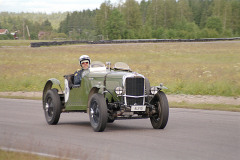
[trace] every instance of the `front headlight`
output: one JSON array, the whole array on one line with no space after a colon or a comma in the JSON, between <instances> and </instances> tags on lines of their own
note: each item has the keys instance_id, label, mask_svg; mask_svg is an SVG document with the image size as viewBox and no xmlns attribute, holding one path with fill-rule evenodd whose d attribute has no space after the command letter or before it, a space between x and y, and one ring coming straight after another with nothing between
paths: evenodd
<instances>
[{"instance_id":1,"label":"front headlight","mask_svg":"<svg viewBox=\"0 0 240 160\"><path fill-rule=\"evenodd\" d=\"M122 95L123 91L123 88L121 87L116 87L115 92L117 95Z\"/></svg>"},{"instance_id":2,"label":"front headlight","mask_svg":"<svg viewBox=\"0 0 240 160\"><path fill-rule=\"evenodd\" d=\"M155 87L151 87L151 94L155 95L159 90L158 87L154 86Z\"/></svg>"}]
</instances>

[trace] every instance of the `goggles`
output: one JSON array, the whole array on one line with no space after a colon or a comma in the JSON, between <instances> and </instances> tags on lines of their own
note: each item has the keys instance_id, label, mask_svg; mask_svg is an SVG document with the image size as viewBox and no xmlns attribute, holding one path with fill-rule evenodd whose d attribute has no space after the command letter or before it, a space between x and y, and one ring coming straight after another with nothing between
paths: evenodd
<instances>
[{"instance_id":1,"label":"goggles","mask_svg":"<svg viewBox=\"0 0 240 160\"><path fill-rule=\"evenodd\" d=\"M88 64L90 62L87 60L85 60L80 63L82 64Z\"/></svg>"}]
</instances>

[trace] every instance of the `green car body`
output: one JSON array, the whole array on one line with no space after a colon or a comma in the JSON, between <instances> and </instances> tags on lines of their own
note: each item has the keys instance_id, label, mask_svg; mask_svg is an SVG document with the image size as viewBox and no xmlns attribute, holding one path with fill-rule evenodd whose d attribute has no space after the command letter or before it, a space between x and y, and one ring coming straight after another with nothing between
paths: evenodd
<instances>
[{"instance_id":1,"label":"green car body","mask_svg":"<svg viewBox=\"0 0 240 160\"><path fill-rule=\"evenodd\" d=\"M65 75L65 80L64 91L59 91L52 88L53 84L58 84L61 88L59 80L53 78L48 80L43 91L43 108L45 113L46 119L49 124L57 124L60 114L64 112L82 112L89 113L90 120L94 131L104 131L107 122L112 122L118 119L129 119L150 118L152 123L159 124L153 128L162 129L166 126L168 120L169 108L167 99L165 95L161 90L166 87L161 85L159 86L150 87L150 84L147 78L140 74L131 71L129 67L125 63L119 62L115 64L114 68L110 68L110 63L107 68L102 62L93 62L89 70L84 71L82 80L80 85L73 85L73 75Z\"/></svg>"}]
</instances>

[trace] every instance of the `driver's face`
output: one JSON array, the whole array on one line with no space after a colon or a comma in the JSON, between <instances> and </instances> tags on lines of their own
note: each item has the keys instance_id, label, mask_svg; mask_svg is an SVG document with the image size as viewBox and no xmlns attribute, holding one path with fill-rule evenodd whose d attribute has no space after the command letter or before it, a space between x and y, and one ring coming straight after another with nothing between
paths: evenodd
<instances>
[{"instance_id":1,"label":"driver's face","mask_svg":"<svg viewBox=\"0 0 240 160\"><path fill-rule=\"evenodd\" d=\"M89 67L89 63L87 62L82 62L81 64L83 69L88 69Z\"/></svg>"}]
</instances>

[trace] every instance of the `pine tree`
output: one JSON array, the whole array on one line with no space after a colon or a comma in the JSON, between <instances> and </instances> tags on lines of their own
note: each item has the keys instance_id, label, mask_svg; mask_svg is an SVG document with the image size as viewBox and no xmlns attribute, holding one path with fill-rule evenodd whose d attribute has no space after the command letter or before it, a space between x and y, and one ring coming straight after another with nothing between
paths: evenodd
<instances>
[{"instance_id":1,"label":"pine tree","mask_svg":"<svg viewBox=\"0 0 240 160\"><path fill-rule=\"evenodd\" d=\"M112 7L111 3L109 2L111 1L105 1L105 2L101 4L100 9L101 10L97 10L96 15L96 31L99 36L103 36L102 38L102 40L104 36L107 37L107 30L106 25L109 17L111 13Z\"/></svg>"},{"instance_id":2,"label":"pine tree","mask_svg":"<svg viewBox=\"0 0 240 160\"><path fill-rule=\"evenodd\" d=\"M169 28L173 28L175 23L177 19L176 16L177 18L176 6L177 8L176 1L177 0L167 0L165 1L164 2L164 27L167 28L165 27Z\"/></svg>"},{"instance_id":3,"label":"pine tree","mask_svg":"<svg viewBox=\"0 0 240 160\"><path fill-rule=\"evenodd\" d=\"M156 30L160 27L164 27L165 25L165 21L163 20L166 20L164 15L166 15L166 8L164 8L164 0L152 0L152 3L149 5L148 10L148 18L149 22L154 30Z\"/></svg>"},{"instance_id":4,"label":"pine tree","mask_svg":"<svg viewBox=\"0 0 240 160\"><path fill-rule=\"evenodd\" d=\"M188 0L178 0L177 3L177 15L176 13L177 17L177 21L182 21L187 20L188 22L192 22L192 14L191 9L190 9Z\"/></svg>"},{"instance_id":5,"label":"pine tree","mask_svg":"<svg viewBox=\"0 0 240 160\"><path fill-rule=\"evenodd\" d=\"M123 16L117 9L114 9L111 13L111 14L107 22L107 26L106 26L109 39L120 39L122 38L125 26L125 25L124 21Z\"/></svg>"},{"instance_id":6,"label":"pine tree","mask_svg":"<svg viewBox=\"0 0 240 160\"><path fill-rule=\"evenodd\" d=\"M231 20L232 22L231 26L232 25L231 27L233 31L233 34L235 34L235 36L240 36L240 1L238 0L233 0L232 3L232 16Z\"/></svg>"},{"instance_id":7,"label":"pine tree","mask_svg":"<svg viewBox=\"0 0 240 160\"><path fill-rule=\"evenodd\" d=\"M58 31L60 33L64 33L68 35L69 33L68 25L70 18L70 14L68 13L65 19L66 20L63 20L60 24Z\"/></svg>"},{"instance_id":8,"label":"pine tree","mask_svg":"<svg viewBox=\"0 0 240 160\"><path fill-rule=\"evenodd\" d=\"M142 20L142 24L145 25L146 25L147 21L147 16L148 8L150 5L151 1L148 1L142 0L140 4L140 9Z\"/></svg>"},{"instance_id":9,"label":"pine tree","mask_svg":"<svg viewBox=\"0 0 240 160\"><path fill-rule=\"evenodd\" d=\"M133 0L126 0L125 4L124 2L123 10L123 14L126 21L126 25L128 26L125 26L129 29L134 29L138 30L141 26L141 17L139 5L137 1Z\"/></svg>"},{"instance_id":10,"label":"pine tree","mask_svg":"<svg viewBox=\"0 0 240 160\"><path fill-rule=\"evenodd\" d=\"M41 25L41 30L46 31L52 31L53 29L51 24L48 19L44 21Z\"/></svg>"},{"instance_id":11,"label":"pine tree","mask_svg":"<svg viewBox=\"0 0 240 160\"><path fill-rule=\"evenodd\" d=\"M212 16L212 10L211 5L212 1L210 0L204 0L204 1L202 0L201 3L201 10L200 25L199 23L200 28L204 28L207 22L208 18Z\"/></svg>"}]
</instances>

